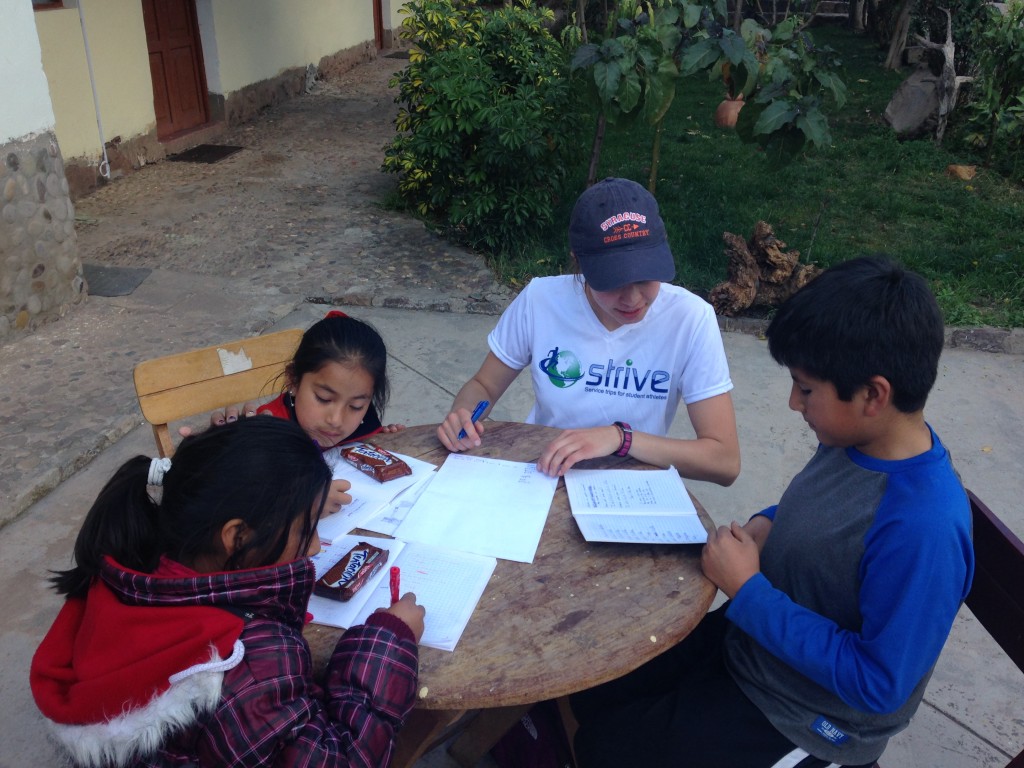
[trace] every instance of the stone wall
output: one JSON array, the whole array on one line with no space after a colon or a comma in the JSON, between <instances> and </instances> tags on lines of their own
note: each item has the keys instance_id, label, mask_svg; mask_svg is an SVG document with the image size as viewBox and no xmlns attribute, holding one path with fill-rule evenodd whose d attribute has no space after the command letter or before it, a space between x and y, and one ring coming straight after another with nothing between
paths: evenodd
<instances>
[{"instance_id":1,"label":"stone wall","mask_svg":"<svg viewBox=\"0 0 1024 768\"><path fill-rule=\"evenodd\" d=\"M67 313L71 306L85 300L87 294L74 226L74 210L60 152L52 133L43 133L32 139L0 145L0 345L16 333L32 330Z\"/></svg>"}]
</instances>

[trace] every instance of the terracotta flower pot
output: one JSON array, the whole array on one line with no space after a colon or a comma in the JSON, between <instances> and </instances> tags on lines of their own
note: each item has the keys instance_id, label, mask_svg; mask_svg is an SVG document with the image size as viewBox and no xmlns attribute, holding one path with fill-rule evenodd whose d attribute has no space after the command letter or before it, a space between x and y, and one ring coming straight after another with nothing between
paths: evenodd
<instances>
[{"instance_id":1,"label":"terracotta flower pot","mask_svg":"<svg viewBox=\"0 0 1024 768\"><path fill-rule=\"evenodd\" d=\"M744 104L743 95L741 94L734 98L726 97L718 106L714 114L714 121L717 126L721 128L734 128L737 122L739 113Z\"/></svg>"}]
</instances>

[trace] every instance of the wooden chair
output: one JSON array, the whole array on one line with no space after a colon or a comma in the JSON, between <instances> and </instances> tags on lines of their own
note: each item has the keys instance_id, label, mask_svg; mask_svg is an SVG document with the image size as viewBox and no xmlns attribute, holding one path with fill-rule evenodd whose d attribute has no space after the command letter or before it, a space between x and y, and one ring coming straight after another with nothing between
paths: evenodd
<instances>
[{"instance_id":1,"label":"wooden chair","mask_svg":"<svg viewBox=\"0 0 1024 768\"><path fill-rule=\"evenodd\" d=\"M293 357L303 333L300 328L282 331L140 362L134 369L135 389L143 415L152 426L159 454L163 458L173 456L174 448L168 428L169 422L275 394L275 383Z\"/></svg>"}]
</instances>

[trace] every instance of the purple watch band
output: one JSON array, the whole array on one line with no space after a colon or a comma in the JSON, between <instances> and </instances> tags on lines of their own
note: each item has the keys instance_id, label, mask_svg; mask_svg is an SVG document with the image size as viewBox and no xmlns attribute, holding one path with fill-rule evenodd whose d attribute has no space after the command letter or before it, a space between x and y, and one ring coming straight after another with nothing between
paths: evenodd
<instances>
[{"instance_id":1,"label":"purple watch band","mask_svg":"<svg viewBox=\"0 0 1024 768\"><path fill-rule=\"evenodd\" d=\"M622 431L622 441L620 447L613 455L621 457L627 457L631 448L632 438L632 429L628 423L617 421L613 423Z\"/></svg>"}]
</instances>

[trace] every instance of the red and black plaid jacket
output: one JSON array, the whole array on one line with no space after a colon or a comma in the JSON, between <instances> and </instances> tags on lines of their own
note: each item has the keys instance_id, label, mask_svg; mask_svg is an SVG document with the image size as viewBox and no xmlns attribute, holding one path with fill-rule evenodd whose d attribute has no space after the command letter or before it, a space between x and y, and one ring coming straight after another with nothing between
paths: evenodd
<instances>
[{"instance_id":1,"label":"red and black plaid jacket","mask_svg":"<svg viewBox=\"0 0 1024 768\"><path fill-rule=\"evenodd\" d=\"M140 670L153 665L152 659L187 642L209 642L202 638L170 638L177 623L164 623L158 632L139 631L137 616L156 606L160 615L221 607L244 619L238 639L244 648L243 658L219 677L195 675L199 685L220 680L219 698L214 690L213 704L181 704L188 690L189 679L157 694L146 706L148 738L124 745L116 717L51 723L75 764L134 766L363 766L376 768L390 764L396 732L414 705L417 673L417 648L411 630L401 621L383 612L372 615L366 624L346 631L335 648L322 687L314 679L310 650L301 633L314 580L312 562L304 559L278 566L241 571L166 578L129 571L108 560L103 567L102 586L114 594L103 617L88 616L77 623L54 623L71 641L64 646L75 649L64 667L55 663L53 653L45 660L63 686L74 676L105 666L102 647L92 651L91 664L82 658L81 627L120 625L125 628L125 644L108 650L111 660L136 659ZM80 728L88 729L89 739L110 739L101 751L107 758L97 763L75 749L84 740ZM139 651L139 638L153 645L152 652Z\"/></svg>"}]
</instances>

